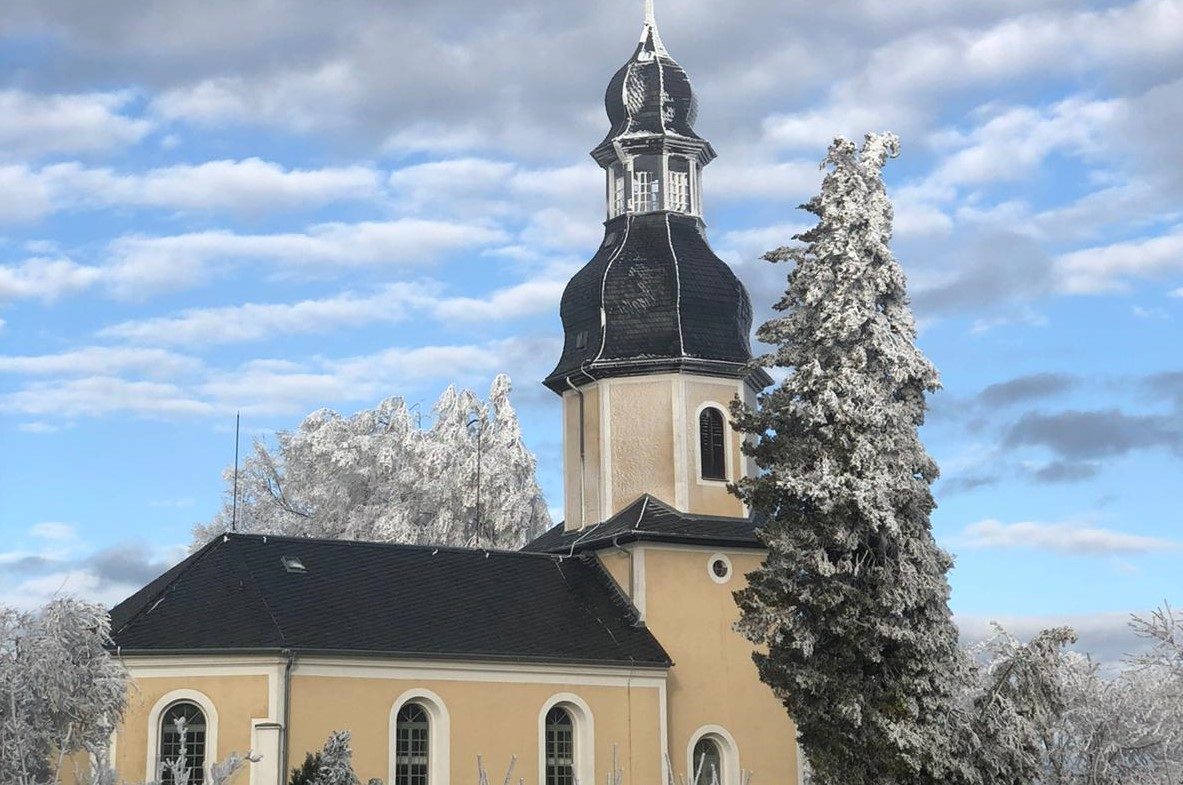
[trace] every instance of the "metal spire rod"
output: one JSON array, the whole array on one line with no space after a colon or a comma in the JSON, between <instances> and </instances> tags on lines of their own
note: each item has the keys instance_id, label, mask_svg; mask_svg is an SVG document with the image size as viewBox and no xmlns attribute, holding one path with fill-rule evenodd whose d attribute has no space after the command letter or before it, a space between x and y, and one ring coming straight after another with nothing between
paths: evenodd
<instances>
[{"instance_id":1,"label":"metal spire rod","mask_svg":"<svg viewBox=\"0 0 1183 785\"><path fill-rule=\"evenodd\" d=\"M645 23L647 26L656 27L654 5L654 0L645 0Z\"/></svg>"}]
</instances>

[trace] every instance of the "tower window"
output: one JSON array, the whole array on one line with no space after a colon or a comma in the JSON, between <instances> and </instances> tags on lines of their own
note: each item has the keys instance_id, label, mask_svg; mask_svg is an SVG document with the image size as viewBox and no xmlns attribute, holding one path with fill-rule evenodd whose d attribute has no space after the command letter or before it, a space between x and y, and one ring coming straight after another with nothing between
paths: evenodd
<instances>
[{"instance_id":1,"label":"tower window","mask_svg":"<svg viewBox=\"0 0 1183 785\"><path fill-rule=\"evenodd\" d=\"M633 190L632 199L634 212L652 212L658 210L659 183L649 171L642 170L633 172Z\"/></svg>"},{"instance_id":2,"label":"tower window","mask_svg":"<svg viewBox=\"0 0 1183 785\"><path fill-rule=\"evenodd\" d=\"M570 713L564 707L556 706L549 711L545 719L545 785L575 785L574 764L575 751L574 728Z\"/></svg>"},{"instance_id":3,"label":"tower window","mask_svg":"<svg viewBox=\"0 0 1183 785\"><path fill-rule=\"evenodd\" d=\"M204 772L207 727L205 715L196 704L188 702L179 702L169 707L162 715L159 736L158 762L161 785L200 785L205 781ZM188 770L187 781L178 781L174 774L174 767L178 772Z\"/></svg>"},{"instance_id":4,"label":"tower window","mask_svg":"<svg viewBox=\"0 0 1183 785\"><path fill-rule=\"evenodd\" d=\"M669 175L668 194L668 206L670 210L685 213L690 212L689 176L687 172L671 171Z\"/></svg>"},{"instance_id":5,"label":"tower window","mask_svg":"<svg viewBox=\"0 0 1183 785\"><path fill-rule=\"evenodd\" d=\"M725 449L725 431L723 414L718 408L709 407L704 409L700 415L699 422L701 477L707 480L726 480Z\"/></svg>"},{"instance_id":6,"label":"tower window","mask_svg":"<svg viewBox=\"0 0 1183 785\"><path fill-rule=\"evenodd\" d=\"M612 202L611 213L612 217L620 216L626 211L625 197L625 179L622 172L618 168L614 168L612 180Z\"/></svg>"},{"instance_id":7,"label":"tower window","mask_svg":"<svg viewBox=\"0 0 1183 785\"><path fill-rule=\"evenodd\" d=\"M428 785L429 741L429 717L424 707L416 703L408 703L399 710L396 721L395 768L394 785Z\"/></svg>"}]
</instances>

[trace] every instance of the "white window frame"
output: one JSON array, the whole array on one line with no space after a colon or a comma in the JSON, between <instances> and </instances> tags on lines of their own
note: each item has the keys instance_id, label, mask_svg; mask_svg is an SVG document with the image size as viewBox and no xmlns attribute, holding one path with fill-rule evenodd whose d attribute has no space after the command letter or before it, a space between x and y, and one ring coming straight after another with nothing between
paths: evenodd
<instances>
[{"instance_id":1,"label":"white window frame","mask_svg":"<svg viewBox=\"0 0 1183 785\"><path fill-rule=\"evenodd\" d=\"M542 706L538 718L538 780L540 785L545 782L546 768L546 717L550 710L556 707L561 707L567 711L572 719L574 740L574 765L575 777L579 783L595 783L594 717L586 701L572 693L557 693L549 698Z\"/></svg>"},{"instance_id":2,"label":"white window frame","mask_svg":"<svg viewBox=\"0 0 1183 785\"><path fill-rule=\"evenodd\" d=\"M687 214L691 212L691 202L689 182L690 176L688 172L670 171L668 175L667 192L667 208L672 211Z\"/></svg>"},{"instance_id":3,"label":"white window frame","mask_svg":"<svg viewBox=\"0 0 1183 785\"><path fill-rule=\"evenodd\" d=\"M727 584L732 578L734 573L734 569L730 559L726 554L719 552L711 555L706 562L706 567L708 575L716 584ZM727 573L725 576L721 577L715 574L713 567L716 561L721 561L726 565Z\"/></svg>"},{"instance_id":4,"label":"white window frame","mask_svg":"<svg viewBox=\"0 0 1183 785\"><path fill-rule=\"evenodd\" d=\"M660 184L659 179L653 179L653 173L646 170L634 170L632 174L632 210L636 213L645 213L659 211L660 191L654 191L654 187Z\"/></svg>"},{"instance_id":5,"label":"white window frame","mask_svg":"<svg viewBox=\"0 0 1183 785\"><path fill-rule=\"evenodd\" d=\"M691 736L686 748L686 780L693 785L692 781L695 772L693 756L694 748L702 738L708 738L717 744L722 758L720 777L720 785L739 785L741 769L740 765L739 750L734 738L724 727L716 725L704 725L697 729Z\"/></svg>"},{"instance_id":6,"label":"white window frame","mask_svg":"<svg viewBox=\"0 0 1183 785\"><path fill-rule=\"evenodd\" d=\"M396 768L397 730L397 719L399 711L408 703L415 703L426 709L429 719L428 785L450 785L450 717L444 701L434 692L424 689L411 689L401 694L395 701L390 711L388 725L388 777L386 781L392 785L395 781Z\"/></svg>"},{"instance_id":7,"label":"white window frame","mask_svg":"<svg viewBox=\"0 0 1183 785\"><path fill-rule=\"evenodd\" d=\"M625 184L626 173L614 166L610 169L611 177L611 203L610 216L614 218L624 214L627 210L627 194Z\"/></svg>"},{"instance_id":8,"label":"white window frame","mask_svg":"<svg viewBox=\"0 0 1183 785\"><path fill-rule=\"evenodd\" d=\"M204 757L202 763L204 772L208 775L213 764L217 762L218 724L218 713L212 700L203 693L189 689L180 689L166 693L153 706L148 715L147 751L145 773L145 782L157 782L157 767L159 752L161 722L164 714L172 705L183 702L192 703L200 708L204 715L206 724Z\"/></svg>"}]
</instances>

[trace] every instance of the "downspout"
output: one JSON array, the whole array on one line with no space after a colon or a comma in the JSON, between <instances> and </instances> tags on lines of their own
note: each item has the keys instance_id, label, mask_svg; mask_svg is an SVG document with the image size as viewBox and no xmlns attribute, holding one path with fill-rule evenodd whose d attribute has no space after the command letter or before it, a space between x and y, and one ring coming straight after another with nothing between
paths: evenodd
<instances>
[{"instance_id":1,"label":"downspout","mask_svg":"<svg viewBox=\"0 0 1183 785\"><path fill-rule=\"evenodd\" d=\"M285 666L283 684L283 724L281 732L281 743L279 779L277 785L286 785L289 768L290 746L289 741L291 712L290 708L291 686L291 676L296 656L292 650L285 650L284 654L287 660Z\"/></svg>"},{"instance_id":2,"label":"downspout","mask_svg":"<svg viewBox=\"0 0 1183 785\"><path fill-rule=\"evenodd\" d=\"M585 414L585 395L581 388L573 384L569 375L565 377L567 385L579 396L578 416L579 420L579 455L580 471L579 475L580 489L580 525L578 529L582 530L586 524L586 475Z\"/></svg>"}]
</instances>

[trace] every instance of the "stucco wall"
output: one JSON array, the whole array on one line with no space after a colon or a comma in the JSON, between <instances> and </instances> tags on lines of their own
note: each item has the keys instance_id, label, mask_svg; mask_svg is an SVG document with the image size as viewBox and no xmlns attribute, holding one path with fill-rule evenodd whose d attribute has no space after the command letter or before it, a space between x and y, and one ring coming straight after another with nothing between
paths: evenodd
<instances>
[{"instance_id":1,"label":"stucco wall","mask_svg":"<svg viewBox=\"0 0 1183 785\"><path fill-rule=\"evenodd\" d=\"M620 758L625 762L626 783L661 783L659 689L563 683L509 683L297 676L293 677L292 698L293 724L290 759L292 767L302 760L306 752L320 748L330 731L343 728L352 730L355 768L362 781L375 776L389 783L391 711L400 695L413 688L431 690L445 703L450 721L450 782L457 783L477 782L476 755L482 756L491 780L501 780L512 755L518 755L514 778L522 777L532 785L539 782L539 720L543 705L557 693L573 693L589 705L594 723L594 773L600 783L611 768L613 743L619 745Z\"/></svg>"},{"instance_id":2,"label":"stucco wall","mask_svg":"<svg viewBox=\"0 0 1183 785\"><path fill-rule=\"evenodd\" d=\"M148 748L151 722L149 715L165 696L178 691L195 691L208 698L217 711L217 737L212 760L222 760L232 752L244 753L252 748L252 720L267 718L269 709L269 694L268 677L263 675L200 675L196 670L189 674L163 677L134 677L123 721L117 732L114 763L121 778L129 782L141 782L154 776L148 765Z\"/></svg>"},{"instance_id":3,"label":"stucco wall","mask_svg":"<svg viewBox=\"0 0 1183 785\"><path fill-rule=\"evenodd\" d=\"M743 517L746 512L741 502L726 491L727 483L700 479L698 416L704 403L716 403L727 416L731 402L737 395L750 396L742 381L684 374L664 374L647 377L607 379L584 386L584 461L582 466L586 521L580 511L579 396L572 391L564 393L564 465L565 519L568 530L603 521L647 492L683 511L701 514ZM728 475L731 481L751 471L746 459L741 455L739 434L729 430L727 457Z\"/></svg>"},{"instance_id":4,"label":"stucco wall","mask_svg":"<svg viewBox=\"0 0 1183 785\"><path fill-rule=\"evenodd\" d=\"M745 585L744 575L758 567L763 555L749 551L726 551L732 565L731 580L719 585L707 573L712 550L644 545L646 623L676 663L669 675L670 753L676 771L686 771L688 746L695 731L709 724L723 727L733 736L738 747L740 766L753 772L755 783L796 783L797 762L794 727L770 689L760 681L751 658L752 646L731 628L740 615L731 593Z\"/></svg>"}]
</instances>

